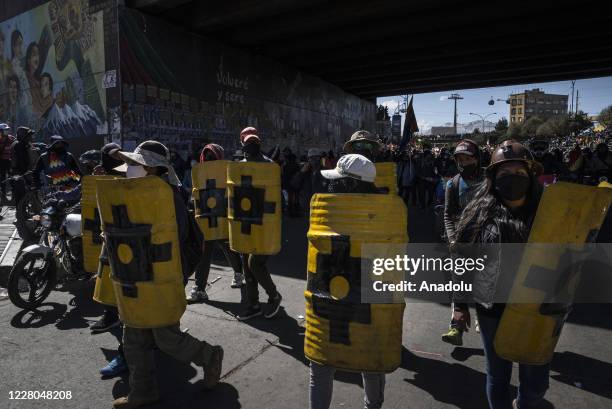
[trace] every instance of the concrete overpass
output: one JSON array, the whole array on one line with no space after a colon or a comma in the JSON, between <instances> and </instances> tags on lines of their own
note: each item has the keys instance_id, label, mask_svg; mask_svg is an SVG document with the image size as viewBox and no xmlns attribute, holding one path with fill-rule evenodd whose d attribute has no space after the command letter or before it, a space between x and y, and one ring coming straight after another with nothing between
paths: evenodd
<instances>
[{"instance_id":1,"label":"concrete overpass","mask_svg":"<svg viewBox=\"0 0 612 409\"><path fill-rule=\"evenodd\" d=\"M369 99L380 96L572 79L612 75L612 28L604 1L594 0L522 1L458 0L416 1L394 0L228 0L221 1L179 0L126 0L127 6L172 22L191 31L232 46L288 64L337 85L355 95Z\"/></svg>"}]
</instances>

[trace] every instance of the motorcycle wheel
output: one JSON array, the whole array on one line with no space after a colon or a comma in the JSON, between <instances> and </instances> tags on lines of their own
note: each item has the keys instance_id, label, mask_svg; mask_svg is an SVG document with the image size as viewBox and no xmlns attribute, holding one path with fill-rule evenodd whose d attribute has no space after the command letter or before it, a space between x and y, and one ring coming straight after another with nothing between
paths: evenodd
<instances>
[{"instance_id":1,"label":"motorcycle wheel","mask_svg":"<svg viewBox=\"0 0 612 409\"><path fill-rule=\"evenodd\" d=\"M30 310L35 308L42 304L56 285L56 270L53 258L45 259L44 254L30 253L25 253L20 256L10 272L8 283L8 294L11 301L14 305L20 308Z\"/></svg>"},{"instance_id":2,"label":"motorcycle wheel","mask_svg":"<svg viewBox=\"0 0 612 409\"><path fill-rule=\"evenodd\" d=\"M16 227L19 235L25 243L35 242L37 240L36 233L36 224L32 222L32 217L39 214L42 210L42 204L37 191L30 191L22 198L16 206Z\"/></svg>"}]
</instances>

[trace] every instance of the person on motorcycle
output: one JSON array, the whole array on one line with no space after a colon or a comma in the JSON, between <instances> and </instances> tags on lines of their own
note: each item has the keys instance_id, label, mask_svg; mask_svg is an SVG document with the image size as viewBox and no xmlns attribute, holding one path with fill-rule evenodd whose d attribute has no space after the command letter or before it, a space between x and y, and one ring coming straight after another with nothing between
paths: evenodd
<instances>
[{"instance_id":1,"label":"person on motorcycle","mask_svg":"<svg viewBox=\"0 0 612 409\"><path fill-rule=\"evenodd\" d=\"M77 203L80 199L80 182L82 175L81 171L76 160L68 150L68 143L61 135L52 135L51 142L46 151L39 158L35 166L33 176L33 187L38 188L42 185L41 180L41 173L50 180L50 185L58 189L57 199L64 199L67 203Z\"/></svg>"},{"instance_id":2,"label":"person on motorcycle","mask_svg":"<svg viewBox=\"0 0 612 409\"><path fill-rule=\"evenodd\" d=\"M11 147L15 140L14 136L8 133L10 129L9 125L3 122L0 126L0 187L2 195L2 200L6 202L7 184L5 181L9 175L11 168Z\"/></svg>"},{"instance_id":3,"label":"person on motorcycle","mask_svg":"<svg viewBox=\"0 0 612 409\"><path fill-rule=\"evenodd\" d=\"M202 253L202 257L196 268L195 275L196 284L191 290L187 298L188 302L193 303L205 301L209 298L206 290L214 248L217 247L221 250L229 264L234 269L234 276L231 283L231 288L241 288L244 284L244 276L242 272L242 263L240 254L230 249L228 240L212 240L206 242ZM224 149L218 144L211 143L204 147L200 156L200 162L208 162L224 159Z\"/></svg>"},{"instance_id":4,"label":"person on motorcycle","mask_svg":"<svg viewBox=\"0 0 612 409\"><path fill-rule=\"evenodd\" d=\"M16 134L16 140L11 147L11 165L13 174L16 175L22 176L34 168L35 162L33 156L32 136L36 133L28 127L18 127ZM13 178L12 187L14 205L17 206L26 193L26 181L22 178ZM31 182L31 177L29 177L29 181Z\"/></svg>"},{"instance_id":5,"label":"person on motorcycle","mask_svg":"<svg viewBox=\"0 0 612 409\"><path fill-rule=\"evenodd\" d=\"M124 353L129 367L130 375L129 379L130 391L128 395L117 398L112 402L116 409L130 409L152 404L160 400L157 384L153 351L154 346L181 362L194 363L205 368L204 388L211 389L218 383L222 371L223 349L220 345L213 346L188 334L180 329L180 321L172 325L154 328L138 328L125 324L123 333ZM191 219L178 178L170 162L170 152L166 146L156 141L144 141L132 152L118 151L118 155L128 164L125 176L137 178L148 176L156 176L168 183L172 189L174 201L168 205L174 207L178 232L178 244L183 276L187 278L191 274L190 267L189 253L196 245L190 241L198 241L201 249L202 236L196 227L196 236L192 238ZM140 308L146 307L140 304Z\"/></svg>"},{"instance_id":6,"label":"person on motorcycle","mask_svg":"<svg viewBox=\"0 0 612 409\"><path fill-rule=\"evenodd\" d=\"M480 160L480 150L477 144L473 140L465 139L459 142L454 152L454 156L459 172L450 180L447 183L445 194L444 219L444 224L449 247L452 251L455 245L457 239L456 234L456 228L463 211L467 205L473 198L478 187L484 178ZM451 318L450 327L448 332L442 335L442 341L459 346L463 345L462 335L467 329L464 323ZM457 305L453 305L453 313L463 307Z\"/></svg>"}]
</instances>

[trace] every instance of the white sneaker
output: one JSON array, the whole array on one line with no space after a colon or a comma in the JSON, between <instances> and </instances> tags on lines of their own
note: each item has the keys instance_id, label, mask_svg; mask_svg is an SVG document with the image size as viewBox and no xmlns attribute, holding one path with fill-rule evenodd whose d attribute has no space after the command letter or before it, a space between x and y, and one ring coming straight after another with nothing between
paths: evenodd
<instances>
[{"instance_id":1,"label":"white sneaker","mask_svg":"<svg viewBox=\"0 0 612 409\"><path fill-rule=\"evenodd\" d=\"M187 296L186 300L191 303L203 302L208 300L210 298L209 297L205 289L201 291L198 287L194 286L191 290L189 295Z\"/></svg>"},{"instance_id":2,"label":"white sneaker","mask_svg":"<svg viewBox=\"0 0 612 409\"><path fill-rule=\"evenodd\" d=\"M242 287L245 283L244 279L244 275L241 273L235 273L231 283L231 288L238 288Z\"/></svg>"}]
</instances>

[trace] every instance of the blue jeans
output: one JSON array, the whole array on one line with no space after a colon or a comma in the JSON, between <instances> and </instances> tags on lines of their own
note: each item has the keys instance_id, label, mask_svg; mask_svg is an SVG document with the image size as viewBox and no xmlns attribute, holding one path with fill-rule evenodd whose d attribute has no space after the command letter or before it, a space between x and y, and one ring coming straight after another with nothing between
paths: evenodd
<instances>
[{"instance_id":1,"label":"blue jeans","mask_svg":"<svg viewBox=\"0 0 612 409\"><path fill-rule=\"evenodd\" d=\"M479 313L477 309L479 325L487 364L486 369L486 391L490 409L512 409L512 400L510 386L513 363L498 356L494 349L494 340L496 331L499 324L500 318L494 317ZM549 365L531 365L519 364L519 388L517 402L519 409L529 409L536 408L542 400L549 385Z\"/></svg>"}]
</instances>

